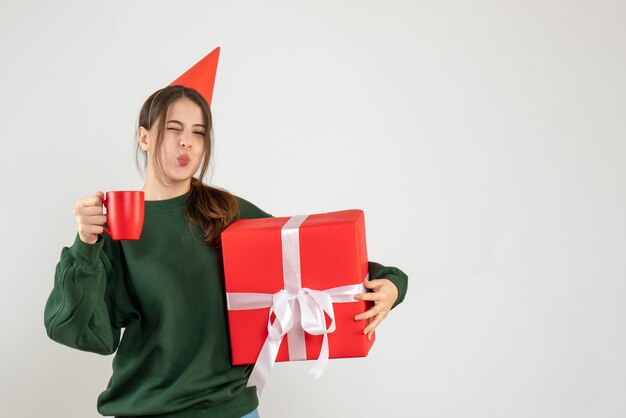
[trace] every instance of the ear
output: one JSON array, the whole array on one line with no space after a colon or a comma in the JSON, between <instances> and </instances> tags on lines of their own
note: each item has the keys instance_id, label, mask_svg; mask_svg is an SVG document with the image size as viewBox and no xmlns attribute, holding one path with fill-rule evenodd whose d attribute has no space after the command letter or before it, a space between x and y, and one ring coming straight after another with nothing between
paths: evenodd
<instances>
[{"instance_id":1,"label":"ear","mask_svg":"<svg viewBox=\"0 0 626 418\"><path fill-rule=\"evenodd\" d=\"M141 125L138 130L137 137L138 135L138 143L142 150L147 152L149 147L149 131L143 127Z\"/></svg>"}]
</instances>

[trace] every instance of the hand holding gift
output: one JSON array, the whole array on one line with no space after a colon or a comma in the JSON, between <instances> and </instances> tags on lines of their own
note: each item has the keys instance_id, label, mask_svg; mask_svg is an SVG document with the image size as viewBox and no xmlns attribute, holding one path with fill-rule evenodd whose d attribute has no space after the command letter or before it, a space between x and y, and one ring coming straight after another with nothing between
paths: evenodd
<instances>
[{"instance_id":1,"label":"hand holding gift","mask_svg":"<svg viewBox=\"0 0 626 418\"><path fill-rule=\"evenodd\" d=\"M368 340L371 340L374 330L386 317L394 304L398 298L398 289L394 283L387 279L384 278L375 280L365 280L363 285L372 292L354 295L354 300L370 301L374 303L374 306L366 312L356 315L355 320L359 321L374 318L364 329L363 333L368 335Z\"/></svg>"}]
</instances>

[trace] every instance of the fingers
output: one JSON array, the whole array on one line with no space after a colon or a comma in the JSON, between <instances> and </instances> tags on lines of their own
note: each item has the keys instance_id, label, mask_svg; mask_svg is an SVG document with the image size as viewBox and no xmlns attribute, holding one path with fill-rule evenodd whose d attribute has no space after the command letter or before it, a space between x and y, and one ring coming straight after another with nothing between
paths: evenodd
<instances>
[{"instance_id":1,"label":"fingers","mask_svg":"<svg viewBox=\"0 0 626 418\"><path fill-rule=\"evenodd\" d=\"M77 211L76 212L82 214L80 215L90 216L103 215L103 207L98 205L99 206L86 206L81 208Z\"/></svg>"},{"instance_id":2,"label":"fingers","mask_svg":"<svg viewBox=\"0 0 626 418\"><path fill-rule=\"evenodd\" d=\"M380 313L380 314L376 316L374 320L367 325L363 331L364 334L371 334L377 326L381 323L384 318L385 320L386 314L384 313Z\"/></svg>"},{"instance_id":3,"label":"fingers","mask_svg":"<svg viewBox=\"0 0 626 418\"><path fill-rule=\"evenodd\" d=\"M105 215L103 215L102 200L101 200L105 195L101 192L97 192L95 195L84 198L77 201L73 212L77 223L77 230L80 238L83 242L91 244L96 242L99 234L103 233L103 226L107 219Z\"/></svg>"},{"instance_id":4,"label":"fingers","mask_svg":"<svg viewBox=\"0 0 626 418\"><path fill-rule=\"evenodd\" d=\"M398 297L398 290L395 284L388 279L383 278L373 280L374 283L368 285L371 292L366 293L369 295L376 295L370 297L359 295L355 295L355 300L370 300L377 304L381 303L388 304L390 308L396 301Z\"/></svg>"},{"instance_id":5,"label":"fingers","mask_svg":"<svg viewBox=\"0 0 626 418\"><path fill-rule=\"evenodd\" d=\"M354 297L355 300L370 301L376 302L378 299L378 295L375 293L363 293L361 294L355 294Z\"/></svg>"},{"instance_id":6,"label":"fingers","mask_svg":"<svg viewBox=\"0 0 626 418\"><path fill-rule=\"evenodd\" d=\"M380 313L380 309L376 306L375 306L370 309L366 311L355 316L354 318L356 321L365 320L373 317L379 314Z\"/></svg>"},{"instance_id":7,"label":"fingers","mask_svg":"<svg viewBox=\"0 0 626 418\"><path fill-rule=\"evenodd\" d=\"M102 207L102 199L104 198L104 194L103 193L99 191L95 195L80 199L76 202L76 207L82 206L83 207L98 206Z\"/></svg>"},{"instance_id":8,"label":"fingers","mask_svg":"<svg viewBox=\"0 0 626 418\"><path fill-rule=\"evenodd\" d=\"M77 222L79 229L83 229L81 227L97 226L102 227L106 223L107 219L103 214L98 216L77 216Z\"/></svg>"},{"instance_id":9,"label":"fingers","mask_svg":"<svg viewBox=\"0 0 626 418\"><path fill-rule=\"evenodd\" d=\"M365 279L363 283L365 288L372 290L378 288L382 285L382 280L380 279L372 279L374 280Z\"/></svg>"},{"instance_id":10,"label":"fingers","mask_svg":"<svg viewBox=\"0 0 626 418\"><path fill-rule=\"evenodd\" d=\"M383 279L375 279L370 281L366 280L364 281L364 285L370 292L355 295L353 299L357 300L372 301L376 303L380 301L385 301L390 295L397 291L394 284L387 279L381 278Z\"/></svg>"},{"instance_id":11,"label":"fingers","mask_svg":"<svg viewBox=\"0 0 626 418\"><path fill-rule=\"evenodd\" d=\"M98 236L104 232L102 226L94 225L89 226L78 227L78 232L79 236L83 242L90 244L96 243Z\"/></svg>"},{"instance_id":12,"label":"fingers","mask_svg":"<svg viewBox=\"0 0 626 418\"><path fill-rule=\"evenodd\" d=\"M374 330L387 316L397 297L397 291L394 284L387 279L382 278L374 280L365 280L363 284L371 292L360 294L356 294L354 297L355 300L368 301L373 302L374 306L368 310L353 317L356 321L372 319L363 330L363 334L367 335L368 340L371 340Z\"/></svg>"},{"instance_id":13,"label":"fingers","mask_svg":"<svg viewBox=\"0 0 626 418\"><path fill-rule=\"evenodd\" d=\"M95 243L98 239L98 235L102 234L104 230L103 226L106 221L106 216L93 216L92 217L88 217L77 219L78 226L77 231L81 240L86 243L91 244Z\"/></svg>"},{"instance_id":14,"label":"fingers","mask_svg":"<svg viewBox=\"0 0 626 418\"><path fill-rule=\"evenodd\" d=\"M364 320L374 318L363 330L363 334L367 335L368 340L371 340L374 331L378 326L386 317L389 311L387 310L381 310L376 307L374 307L369 310L361 314L355 316L355 320Z\"/></svg>"}]
</instances>

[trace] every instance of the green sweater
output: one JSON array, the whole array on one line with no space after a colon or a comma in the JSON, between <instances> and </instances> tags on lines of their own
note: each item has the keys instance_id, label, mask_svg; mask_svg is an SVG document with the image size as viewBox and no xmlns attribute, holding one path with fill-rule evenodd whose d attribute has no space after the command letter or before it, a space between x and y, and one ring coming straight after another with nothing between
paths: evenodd
<instances>
[{"instance_id":1,"label":"green sweater","mask_svg":"<svg viewBox=\"0 0 626 418\"><path fill-rule=\"evenodd\" d=\"M253 366L231 366L221 251L201 242L202 232L196 227L190 229L184 215L186 194L172 199L145 202L145 216L141 239L136 241L112 241L108 235L100 236L96 244L85 244L77 236L73 245L63 249L56 270L54 286L45 308L45 324L49 338L73 348L103 354L117 353L113 360L113 373L106 389L98 398L98 412L108 416L149 416L158 414L160 418L239 417L255 409L258 403L255 387L245 388ZM400 270L370 262L369 267L371 279L386 277L395 283L399 291L398 303L403 300L407 287L407 276ZM238 198L240 209L239 219L271 216L244 199Z\"/></svg>"}]
</instances>

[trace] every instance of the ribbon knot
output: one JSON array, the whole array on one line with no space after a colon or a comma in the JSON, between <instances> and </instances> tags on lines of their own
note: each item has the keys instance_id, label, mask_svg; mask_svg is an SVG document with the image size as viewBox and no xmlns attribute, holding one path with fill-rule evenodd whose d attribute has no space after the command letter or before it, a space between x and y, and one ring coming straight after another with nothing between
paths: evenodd
<instances>
[{"instance_id":1,"label":"ribbon knot","mask_svg":"<svg viewBox=\"0 0 626 418\"><path fill-rule=\"evenodd\" d=\"M272 303L268 320L268 334L272 340L278 340L287 335L294 325L294 313L299 307L300 313L300 325L304 331L312 335L320 335L334 332L336 328L332 300L328 293L306 288L301 288L296 294L290 293L283 289L272 295ZM330 319L330 325L327 325L327 315ZM275 317L272 321L272 312Z\"/></svg>"}]
</instances>

